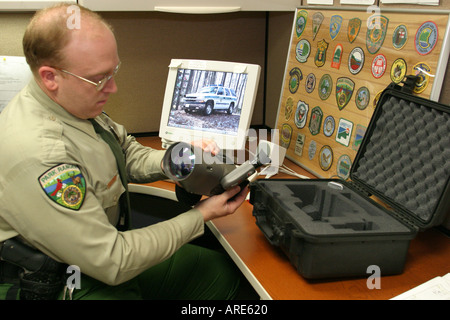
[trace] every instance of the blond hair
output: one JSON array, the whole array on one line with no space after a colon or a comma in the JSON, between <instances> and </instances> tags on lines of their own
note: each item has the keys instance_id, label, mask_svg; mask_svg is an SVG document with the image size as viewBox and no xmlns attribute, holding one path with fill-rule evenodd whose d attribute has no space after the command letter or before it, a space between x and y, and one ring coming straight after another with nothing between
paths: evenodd
<instances>
[{"instance_id":1,"label":"blond hair","mask_svg":"<svg viewBox=\"0 0 450 320\"><path fill-rule=\"evenodd\" d=\"M43 65L60 66L64 65L64 57L61 50L70 42L72 29L68 27L68 21L71 17L72 13L69 7L76 5L63 3L44 9L37 11L31 20L25 31L23 39L23 48L24 54L32 72L36 74L39 67ZM91 18L106 25L112 32L112 27L98 14L82 6L78 5L81 17L86 18Z\"/></svg>"}]
</instances>

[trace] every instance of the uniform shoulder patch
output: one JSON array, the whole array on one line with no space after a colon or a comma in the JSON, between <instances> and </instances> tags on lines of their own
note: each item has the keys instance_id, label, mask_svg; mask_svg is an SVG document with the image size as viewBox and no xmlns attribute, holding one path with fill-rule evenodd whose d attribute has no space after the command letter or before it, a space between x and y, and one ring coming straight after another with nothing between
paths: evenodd
<instances>
[{"instance_id":1,"label":"uniform shoulder patch","mask_svg":"<svg viewBox=\"0 0 450 320\"><path fill-rule=\"evenodd\" d=\"M86 192L86 186L85 179L78 167L70 164L60 164L43 173L38 179L40 185L46 194L51 200L64 207L75 210L78 210L81 206L84 200Z\"/></svg>"}]
</instances>

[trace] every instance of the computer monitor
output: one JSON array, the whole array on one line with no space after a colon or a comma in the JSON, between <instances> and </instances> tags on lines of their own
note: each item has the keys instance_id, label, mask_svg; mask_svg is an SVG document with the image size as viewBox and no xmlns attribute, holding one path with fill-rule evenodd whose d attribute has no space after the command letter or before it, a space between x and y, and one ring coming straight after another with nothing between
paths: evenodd
<instances>
[{"instance_id":1,"label":"computer monitor","mask_svg":"<svg viewBox=\"0 0 450 320\"><path fill-rule=\"evenodd\" d=\"M169 71L163 105L159 134L163 142L163 147L167 147L172 143L181 141L188 142L200 139L213 139L221 149L234 150L241 150L245 148L246 139L253 112L260 72L260 66L252 64L218 61L172 59L169 67Z\"/></svg>"}]
</instances>

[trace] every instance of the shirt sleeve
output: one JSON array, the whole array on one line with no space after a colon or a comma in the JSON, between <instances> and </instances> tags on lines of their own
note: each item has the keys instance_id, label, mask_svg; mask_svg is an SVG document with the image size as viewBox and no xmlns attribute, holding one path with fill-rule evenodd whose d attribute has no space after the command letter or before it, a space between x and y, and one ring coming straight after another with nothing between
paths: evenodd
<instances>
[{"instance_id":1,"label":"shirt sleeve","mask_svg":"<svg viewBox=\"0 0 450 320\"><path fill-rule=\"evenodd\" d=\"M18 163L10 173L4 177L3 186L7 186L0 191L1 218L30 244L56 260L72 265L77 265L83 273L110 285L115 285L131 279L150 267L163 261L169 257L184 244L195 238L203 233L204 223L200 212L194 208L172 219L153 225L144 228L122 232L117 231L109 222L101 205L96 198L92 187L86 181L86 193L82 204L77 210L71 209L57 203L48 196L37 180L40 174L50 169L37 161L28 160L27 163Z\"/></svg>"}]
</instances>

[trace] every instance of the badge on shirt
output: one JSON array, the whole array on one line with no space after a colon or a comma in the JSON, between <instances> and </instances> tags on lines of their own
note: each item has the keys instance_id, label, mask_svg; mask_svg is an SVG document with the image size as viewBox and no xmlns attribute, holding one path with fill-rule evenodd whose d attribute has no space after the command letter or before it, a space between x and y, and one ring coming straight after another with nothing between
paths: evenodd
<instances>
[{"instance_id":1,"label":"badge on shirt","mask_svg":"<svg viewBox=\"0 0 450 320\"><path fill-rule=\"evenodd\" d=\"M39 182L42 188L50 199L62 206L70 209L77 210L80 208L84 200L86 192L86 186L85 179L78 167L70 164L60 164L43 173L38 179Z\"/></svg>"}]
</instances>

